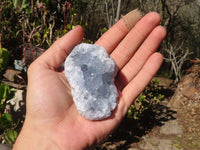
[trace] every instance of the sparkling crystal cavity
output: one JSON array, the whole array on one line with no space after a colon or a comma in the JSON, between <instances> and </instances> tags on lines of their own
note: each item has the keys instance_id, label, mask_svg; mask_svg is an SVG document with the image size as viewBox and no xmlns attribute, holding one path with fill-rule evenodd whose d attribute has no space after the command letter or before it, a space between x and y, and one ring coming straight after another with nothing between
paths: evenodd
<instances>
[{"instance_id":1,"label":"sparkling crystal cavity","mask_svg":"<svg viewBox=\"0 0 200 150\"><path fill-rule=\"evenodd\" d=\"M71 87L71 91L73 98L75 104L80 115L90 120L101 120L111 116L112 112L115 108L117 104L118 93L114 83L114 79L117 73L117 69L114 61L109 56L104 48L100 46L92 44L87 44L83 43L76 46L69 55L66 59L65 64L65 75Z\"/></svg>"}]
</instances>

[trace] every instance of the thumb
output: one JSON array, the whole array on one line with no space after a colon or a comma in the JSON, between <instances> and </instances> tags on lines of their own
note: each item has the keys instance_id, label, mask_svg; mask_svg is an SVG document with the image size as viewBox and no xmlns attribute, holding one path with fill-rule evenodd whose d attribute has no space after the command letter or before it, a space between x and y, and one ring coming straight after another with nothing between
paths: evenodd
<instances>
[{"instance_id":1,"label":"thumb","mask_svg":"<svg viewBox=\"0 0 200 150\"><path fill-rule=\"evenodd\" d=\"M42 55L36 60L36 64L38 62L42 68L43 67L50 69L54 69L56 70L64 61L73 48L82 41L84 34L83 28L79 25L77 26L69 32L59 39L55 41L53 45Z\"/></svg>"}]
</instances>

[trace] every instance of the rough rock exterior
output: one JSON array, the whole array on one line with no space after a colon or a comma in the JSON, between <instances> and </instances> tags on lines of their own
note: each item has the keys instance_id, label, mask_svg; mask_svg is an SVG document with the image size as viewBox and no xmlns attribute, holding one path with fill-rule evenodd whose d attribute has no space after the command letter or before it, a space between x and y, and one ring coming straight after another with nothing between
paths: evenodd
<instances>
[{"instance_id":1,"label":"rough rock exterior","mask_svg":"<svg viewBox=\"0 0 200 150\"><path fill-rule=\"evenodd\" d=\"M191 67L191 73L190 73L186 75L181 79L175 92L168 105L169 107L178 108L182 108L182 106L191 101L194 105L195 103L195 101L199 101L200 99L200 63L199 65L195 65Z\"/></svg>"},{"instance_id":2,"label":"rough rock exterior","mask_svg":"<svg viewBox=\"0 0 200 150\"><path fill-rule=\"evenodd\" d=\"M91 44L83 44L85 43L77 45L66 59L65 64L65 74L68 81L71 87L72 96L78 111L82 116L90 120L99 120L104 119L110 116L112 112L115 108L117 104L117 100L118 94L117 90L114 84L114 77L116 76L117 72L116 66L113 60L109 56L104 48L100 46Z\"/></svg>"}]
</instances>

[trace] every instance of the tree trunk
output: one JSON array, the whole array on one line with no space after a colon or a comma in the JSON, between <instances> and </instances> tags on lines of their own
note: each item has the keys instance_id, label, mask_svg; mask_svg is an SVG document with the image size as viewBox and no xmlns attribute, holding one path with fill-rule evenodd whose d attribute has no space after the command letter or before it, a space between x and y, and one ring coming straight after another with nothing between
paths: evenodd
<instances>
[{"instance_id":1,"label":"tree trunk","mask_svg":"<svg viewBox=\"0 0 200 150\"><path fill-rule=\"evenodd\" d=\"M115 23L119 20L120 10L121 4L121 0L118 0L118 5L116 14Z\"/></svg>"}]
</instances>

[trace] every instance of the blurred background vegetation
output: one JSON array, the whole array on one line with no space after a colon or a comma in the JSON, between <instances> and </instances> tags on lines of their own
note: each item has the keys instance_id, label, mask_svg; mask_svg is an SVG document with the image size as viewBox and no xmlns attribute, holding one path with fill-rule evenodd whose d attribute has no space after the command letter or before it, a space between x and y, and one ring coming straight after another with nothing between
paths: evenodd
<instances>
[{"instance_id":1,"label":"blurred background vegetation","mask_svg":"<svg viewBox=\"0 0 200 150\"><path fill-rule=\"evenodd\" d=\"M118 0L51 0L0 0L0 46L9 50L14 58L12 59L20 59L17 57L23 57L23 53L29 48L30 49L35 46L40 48L47 49L55 40L63 35L73 28L75 25L79 24L83 26L85 30L85 42L93 43L117 21L122 16L132 10L137 8L143 12L144 14L150 11L156 11L161 15L162 19L161 23L167 30L167 35L166 39L158 50L165 56L165 62L161 70L163 75L173 78L177 81L182 77L184 67L188 67L185 61L189 58L200 57L200 0Z\"/></svg>"},{"instance_id":2,"label":"blurred background vegetation","mask_svg":"<svg viewBox=\"0 0 200 150\"><path fill-rule=\"evenodd\" d=\"M84 42L93 43L125 14L132 10L137 8L144 14L151 11L155 11L159 13L162 19L161 24L167 29L167 36L166 38L158 50L160 52L164 55L164 62L159 74L166 77L174 80L176 84L184 74L186 69L190 67L189 60L191 59L200 58L200 0L117 0L0 0L0 75L2 76L5 71L8 67L13 68L15 60L20 60L25 61L26 52L30 51L33 61L37 56L32 53L38 51L43 51L49 47L57 39L72 29L77 25L82 25L85 32ZM17 133L15 129L19 121L18 122L14 122L11 116L6 111L6 101L10 96L11 90L8 86L1 84L0 93L2 93L0 106L1 110L0 115L0 133L5 143L12 145L17 137ZM136 101L139 105L131 107L127 116L137 119L143 114L141 113L164 99L164 95L159 93L158 88L159 80L153 80L144 92Z\"/></svg>"}]
</instances>

